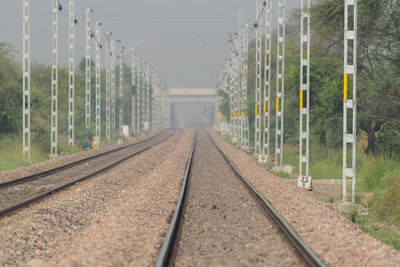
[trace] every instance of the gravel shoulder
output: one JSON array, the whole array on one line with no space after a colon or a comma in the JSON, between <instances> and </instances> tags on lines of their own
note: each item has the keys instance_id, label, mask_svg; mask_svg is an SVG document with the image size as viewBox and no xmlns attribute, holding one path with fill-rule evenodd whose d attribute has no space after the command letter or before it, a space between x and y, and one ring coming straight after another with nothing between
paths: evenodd
<instances>
[{"instance_id":1,"label":"gravel shoulder","mask_svg":"<svg viewBox=\"0 0 400 267\"><path fill-rule=\"evenodd\" d=\"M393 248L372 237L358 228L356 225L340 214L331 206L317 199L307 191L299 189L296 184L283 178L279 178L267 172L263 166L258 164L254 158L244 152L237 149L223 140L223 139L215 130L210 130L211 135L216 142L230 158L243 174L266 198L270 200L279 213L284 216L287 220L296 230L304 240L325 262L331 266L400 266L400 253Z\"/></svg>"},{"instance_id":2,"label":"gravel shoulder","mask_svg":"<svg viewBox=\"0 0 400 267\"><path fill-rule=\"evenodd\" d=\"M33 164L26 167L15 169L16 170L2 171L0 173L0 183L24 176L50 169L78 160L91 156L114 149L118 147L136 143L155 135L161 131L154 131L149 134L149 136L143 136L135 138L133 140L126 142L121 145L116 144L114 145L107 145L103 146L100 150L91 149L87 151L79 152L75 153L65 156L59 156L55 158Z\"/></svg>"},{"instance_id":3,"label":"gravel shoulder","mask_svg":"<svg viewBox=\"0 0 400 267\"><path fill-rule=\"evenodd\" d=\"M175 266L303 266L303 262L295 250L287 241L278 228L268 217L258 203L239 180L204 131L199 130L196 149L194 154L188 199L176 255Z\"/></svg>"},{"instance_id":4,"label":"gravel shoulder","mask_svg":"<svg viewBox=\"0 0 400 267\"><path fill-rule=\"evenodd\" d=\"M37 261L44 266L58 265L63 266L92 266L149 265L155 262L158 251L169 225L168 219L174 210L185 168L186 160L189 154L192 142L193 130L184 130L176 133L166 141L104 173L81 183L16 213L0 220L0 265L25 266Z\"/></svg>"}]
</instances>

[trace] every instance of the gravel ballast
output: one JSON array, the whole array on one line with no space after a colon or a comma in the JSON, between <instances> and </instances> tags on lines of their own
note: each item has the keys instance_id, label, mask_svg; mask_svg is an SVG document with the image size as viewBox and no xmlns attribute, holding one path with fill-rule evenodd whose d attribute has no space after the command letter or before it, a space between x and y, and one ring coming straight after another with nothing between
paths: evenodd
<instances>
[{"instance_id":1,"label":"gravel ballast","mask_svg":"<svg viewBox=\"0 0 400 267\"><path fill-rule=\"evenodd\" d=\"M111 153L97 157L51 174L31 181L28 181L4 188L0 188L0 210L17 203L46 192L65 184L88 176L129 156L153 145L161 142L172 135L172 131L167 131L153 138L140 143L136 143L132 146L127 146L120 150L115 151Z\"/></svg>"},{"instance_id":2,"label":"gravel ballast","mask_svg":"<svg viewBox=\"0 0 400 267\"><path fill-rule=\"evenodd\" d=\"M120 145L117 144L113 145L105 145L99 150L91 149L86 151L74 153L66 156L60 156L41 162L36 163L25 167L7 171L0 171L0 183L21 177L27 175L29 175L60 166L78 160L91 156L114 149L118 147L136 143L153 136L157 135L161 131L155 131L151 132L149 136L143 136L135 138L132 140L124 143ZM105 139L102 141L105 142Z\"/></svg>"},{"instance_id":3,"label":"gravel ballast","mask_svg":"<svg viewBox=\"0 0 400 267\"><path fill-rule=\"evenodd\" d=\"M285 218L300 235L307 244L330 266L400 266L400 253L393 248L372 237L366 233L358 229L356 225L340 214L333 208L312 196L310 192L299 189L295 183L275 176L267 172L264 165L259 165L255 159L244 152L237 149L223 140L214 130L210 130L211 135L216 142L238 168L243 175L269 200L270 200L279 213Z\"/></svg>"},{"instance_id":4,"label":"gravel ballast","mask_svg":"<svg viewBox=\"0 0 400 267\"><path fill-rule=\"evenodd\" d=\"M208 137L205 131L198 132L196 149L194 155L190 181L188 200L177 248L175 266L264 266L268 265L283 266L302 266L303 262L295 250L287 241L278 228L268 217L258 203L239 180Z\"/></svg>"},{"instance_id":5,"label":"gravel ballast","mask_svg":"<svg viewBox=\"0 0 400 267\"><path fill-rule=\"evenodd\" d=\"M176 133L166 141L102 174L74 186L67 190L0 220L0 265L25 265L36 260L46 265L79 266L149 265L155 262L156 257L169 223L169 217L174 210L185 168L186 160L189 154L192 142L193 130L185 130Z\"/></svg>"}]
</instances>

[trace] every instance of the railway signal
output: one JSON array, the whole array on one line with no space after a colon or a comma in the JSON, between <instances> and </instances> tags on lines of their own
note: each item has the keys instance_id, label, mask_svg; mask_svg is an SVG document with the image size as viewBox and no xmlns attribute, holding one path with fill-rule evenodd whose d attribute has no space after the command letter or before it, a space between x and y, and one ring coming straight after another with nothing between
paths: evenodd
<instances>
[{"instance_id":1,"label":"railway signal","mask_svg":"<svg viewBox=\"0 0 400 267\"><path fill-rule=\"evenodd\" d=\"M356 105L357 83L357 8L358 4L357 0L345 0L344 23L344 81L343 104L344 111L343 116L343 201L346 202L347 192L346 185L347 177L352 178L352 202L355 202L356 169ZM350 148L351 154L351 166L347 160L348 152L348 148ZM348 83L349 79L353 89L351 94L348 93ZM349 52L352 52L352 62L350 62L349 57ZM349 112L353 116L348 116Z\"/></svg>"},{"instance_id":2,"label":"railway signal","mask_svg":"<svg viewBox=\"0 0 400 267\"><path fill-rule=\"evenodd\" d=\"M299 150L299 171L298 186L312 191L312 179L309 175L309 123L310 101L310 24L310 1L308 0L301 0L301 21L300 44L300 105ZM306 1L307 5L305 7L305 1Z\"/></svg>"}]
</instances>

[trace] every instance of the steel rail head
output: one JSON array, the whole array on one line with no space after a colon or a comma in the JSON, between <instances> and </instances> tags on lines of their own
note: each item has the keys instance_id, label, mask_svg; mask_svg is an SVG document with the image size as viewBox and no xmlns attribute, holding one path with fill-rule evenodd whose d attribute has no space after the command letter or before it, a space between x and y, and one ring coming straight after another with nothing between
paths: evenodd
<instances>
[{"instance_id":1,"label":"steel rail head","mask_svg":"<svg viewBox=\"0 0 400 267\"><path fill-rule=\"evenodd\" d=\"M86 158L71 162L67 164L63 165L50 169L34 174L18 178L8 181L1 183L0 184L0 189L3 188L13 185L18 184L29 181L38 179L63 170L79 164L87 161L93 159L121 150L127 148L135 146L152 140L156 138L169 130L170 129L165 129L167 130L162 131L151 137L141 141L114 149L97 154Z\"/></svg>"},{"instance_id":2,"label":"steel rail head","mask_svg":"<svg viewBox=\"0 0 400 267\"><path fill-rule=\"evenodd\" d=\"M186 202L191 169L194 152L196 148L197 130L193 138L193 142L190 154L187 162L184 179L180 196L177 203L173 216L171 220L170 226L165 238L158 257L155 266L158 267L168 266L169 262L170 262L173 250L173 246L175 241L177 232L180 224L181 219L183 215L183 211Z\"/></svg>"},{"instance_id":3,"label":"steel rail head","mask_svg":"<svg viewBox=\"0 0 400 267\"><path fill-rule=\"evenodd\" d=\"M126 160L144 152L148 150L154 146L159 144L163 142L173 135L174 131L172 131L169 135L164 138L159 142L150 145L133 153L126 156L119 160L100 169L83 177L81 177L72 181L57 187L28 199L23 201L16 204L0 210L0 218L8 215L16 211L26 207L33 203L37 202L53 194L61 191L70 187L75 184L85 180L110 169L113 167L118 165ZM155 135L151 138L145 139L148 141L155 138Z\"/></svg>"},{"instance_id":4,"label":"steel rail head","mask_svg":"<svg viewBox=\"0 0 400 267\"><path fill-rule=\"evenodd\" d=\"M272 203L263 196L251 183L248 179L244 177L236 166L216 143L211 136L207 130L207 133L211 141L216 147L230 166L236 175L244 184L251 194L253 194L263 207L268 213L292 244L297 250L307 263L311 266L318 266L323 267L328 266L322 260L302 239L298 233L294 229L286 220L283 216L279 214L277 210L273 207Z\"/></svg>"}]
</instances>

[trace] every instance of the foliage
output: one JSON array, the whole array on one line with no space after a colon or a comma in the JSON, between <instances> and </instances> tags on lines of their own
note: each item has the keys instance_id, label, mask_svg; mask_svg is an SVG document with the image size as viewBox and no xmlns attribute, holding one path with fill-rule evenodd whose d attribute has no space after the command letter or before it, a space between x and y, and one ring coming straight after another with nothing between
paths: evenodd
<instances>
[{"instance_id":1,"label":"foliage","mask_svg":"<svg viewBox=\"0 0 400 267\"><path fill-rule=\"evenodd\" d=\"M58 88L58 153L80 151L90 147L90 139L95 133L95 123L94 119L95 109L95 68L93 59L91 67L91 124L87 131L85 124L85 97L86 91L85 78L85 59L81 58L75 72L75 148L69 148L68 143L68 67L59 67L58 77L59 81ZM15 136L22 136L22 74L21 65L17 60L17 51L9 44L0 42L0 138L8 141L10 135L15 142ZM50 151L50 128L51 96L50 92L51 78L51 66L32 62L31 67L31 137L32 151L38 150L38 158L43 159ZM123 96L124 124L131 124L131 94L130 90L131 78L131 69L125 65L124 72L124 87ZM105 136L105 92L101 89L101 116L102 136ZM119 79L116 78L116 107L119 107ZM21 140L13 145L13 149L23 145ZM104 77L101 81L101 88L105 88L105 80ZM115 75L119 78L119 67L117 67ZM118 130L118 109L116 115L116 122ZM102 69L102 78L106 72ZM22 149L18 152L22 154Z\"/></svg>"}]
</instances>

